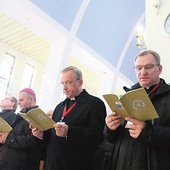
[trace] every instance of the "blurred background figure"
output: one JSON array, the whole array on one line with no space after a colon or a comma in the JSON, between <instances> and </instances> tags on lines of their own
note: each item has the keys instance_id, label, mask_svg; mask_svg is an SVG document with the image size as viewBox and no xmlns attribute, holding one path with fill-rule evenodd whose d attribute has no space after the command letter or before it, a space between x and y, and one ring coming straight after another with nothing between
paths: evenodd
<instances>
[{"instance_id":1,"label":"blurred background figure","mask_svg":"<svg viewBox=\"0 0 170 170\"><path fill-rule=\"evenodd\" d=\"M14 120L16 116L15 112L17 108L17 99L15 97L9 96L7 97L1 101L0 106L1 109L0 116L1 117L7 122L9 123L7 124L11 124Z\"/></svg>"},{"instance_id":2,"label":"blurred background figure","mask_svg":"<svg viewBox=\"0 0 170 170\"><path fill-rule=\"evenodd\" d=\"M11 124L14 120L16 116L15 112L17 107L17 99L15 97L11 96L7 96L6 98L1 101L0 106L1 110L0 115L0 117L2 117L10 126ZM1 160L3 155L4 149L4 145L2 144L0 144L0 160Z\"/></svg>"},{"instance_id":3,"label":"blurred background figure","mask_svg":"<svg viewBox=\"0 0 170 170\"><path fill-rule=\"evenodd\" d=\"M49 110L47 113L48 116L52 119L53 114L53 110Z\"/></svg>"}]
</instances>

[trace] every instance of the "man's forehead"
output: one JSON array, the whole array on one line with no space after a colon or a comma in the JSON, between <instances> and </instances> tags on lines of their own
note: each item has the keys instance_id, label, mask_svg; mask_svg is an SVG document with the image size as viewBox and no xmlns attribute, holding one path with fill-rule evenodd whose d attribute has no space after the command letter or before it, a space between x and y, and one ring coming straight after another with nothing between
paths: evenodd
<instances>
[{"instance_id":1,"label":"man's forehead","mask_svg":"<svg viewBox=\"0 0 170 170\"><path fill-rule=\"evenodd\" d=\"M150 64L155 62L155 60L153 56L140 56L136 59L135 64L140 63L146 64Z\"/></svg>"},{"instance_id":2,"label":"man's forehead","mask_svg":"<svg viewBox=\"0 0 170 170\"><path fill-rule=\"evenodd\" d=\"M11 100L13 98L11 97L7 97L3 100Z\"/></svg>"},{"instance_id":3,"label":"man's forehead","mask_svg":"<svg viewBox=\"0 0 170 170\"><path fill-rule=\"evenodd\" d=\"M20 92L19 95L19 97L17 98L21 99L22 98L23 99L27 97L27 93L23 92Z\"/></svg>"}]
</instances>

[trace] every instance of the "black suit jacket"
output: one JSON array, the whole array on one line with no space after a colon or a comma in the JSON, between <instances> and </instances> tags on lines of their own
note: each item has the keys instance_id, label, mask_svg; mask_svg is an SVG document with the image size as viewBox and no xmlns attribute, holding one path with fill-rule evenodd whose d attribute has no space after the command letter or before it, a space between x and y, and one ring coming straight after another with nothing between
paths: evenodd
<instances>
[{"instance_id":1,"label":"black suit jacket","mask_svg":"<svg viewBox=\"0 0 170 170\"><path fill-rule=\"evenodd\" d=\"M4 145L5 145L5 149L2 160L0 162L0 170L38 170L39 168L41 148L39 143L39 139L33 136L29 127L29 125L23 118L18 115L17 115L15 120L12 125L13 129L9 134ZM28 108L27 111L31 109L33 108Z\"/></svg>"},{"instance_id":2,"label":"black suit jacket","mask_svg":"<svg viewBox=\"0 0 170 170\"><path fill-rule=\"evenodd\" d=\"M48 142L47 149L47 164L46 170L58 169L67 170L91 170L93 166L93 161L94 155L96 151L97 146L103 141L103 130L105 122L106 113L105 106L102 100L98 98L88 94L84 89L83 92L78 96L74 99L77 103L75 107L71 111L63 120L69 127L68 132L67 138L68 139L56 136L55 130L52 129L44 134L44 136ZM53 118L54 121L57 122L61 119L64 106L65 106L65 100L58 105L54 111Z\"/></svg>"}]
</instances>

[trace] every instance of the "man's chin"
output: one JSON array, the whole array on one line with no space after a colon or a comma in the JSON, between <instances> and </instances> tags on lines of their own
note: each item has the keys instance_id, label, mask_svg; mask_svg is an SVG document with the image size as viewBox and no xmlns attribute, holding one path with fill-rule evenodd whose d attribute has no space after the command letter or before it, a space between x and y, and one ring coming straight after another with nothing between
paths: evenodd
<instances>
[{"instance_id":1,"label":"man's chin","mask_svg":"<svg viewBox=\"0 0 170 170\"><path fill-rule=\"evenodd\" d=\"M150 87L149 83L145 81L141 81L140 84L142 87Z\"/></svg>"},{"instance_id":2,"label":"man's chin","mask_svg":"<svg viewBox=\"0 0 170 170\"><path fill-rule=\"evenodd\" d=\"M69 94L65 94L66 98L70 98L70 95Z\"/></svg>"}]
</instances>

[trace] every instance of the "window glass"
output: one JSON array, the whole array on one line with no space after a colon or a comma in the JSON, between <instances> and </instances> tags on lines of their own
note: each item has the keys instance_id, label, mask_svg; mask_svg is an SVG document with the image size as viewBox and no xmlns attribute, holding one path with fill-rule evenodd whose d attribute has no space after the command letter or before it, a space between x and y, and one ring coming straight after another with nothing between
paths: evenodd
<instances>
[{"instance_id":1,"label":"window glass","mask_svg":"<svg viewBox=\"0 0 170 170\"><path fill-rule=\"evenodd\" d=\"M7 53L5 53L4 58L3 56L2 62L0 66L0 90L1 88L0 93L0 97L1 99L5 97L8 93L9 91L9 87L12 73L15 59L15 57Z\"/></svg>"},{"instance_id":2,"label":"window glass","mask_svg":"<svg viewBox=\"0 0 170 170\"><path fill-rule=\"evenodd\" d=\"M33 76L34 72L34 67L32 65L28 64L26 64L24 69L23 78L22 82L21 89L24 88L30 88L31 86Z\"/></svg>"}]
</instances>

